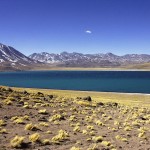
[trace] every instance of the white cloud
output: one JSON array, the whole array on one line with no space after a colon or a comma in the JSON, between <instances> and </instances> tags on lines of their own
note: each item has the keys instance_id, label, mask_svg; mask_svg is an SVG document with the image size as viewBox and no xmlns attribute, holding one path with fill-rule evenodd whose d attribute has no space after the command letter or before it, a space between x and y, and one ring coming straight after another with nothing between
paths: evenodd
<instances>
[{"instance_id":1,"label":"white cloud","mask_svg":"<svg viewBox=\"0 0 150 150\"><path fill-rule=\"evenodd\" d=\"M90 34L93 32L90 30L86 30L85 33Z\"/></svg>"}]
</instances>

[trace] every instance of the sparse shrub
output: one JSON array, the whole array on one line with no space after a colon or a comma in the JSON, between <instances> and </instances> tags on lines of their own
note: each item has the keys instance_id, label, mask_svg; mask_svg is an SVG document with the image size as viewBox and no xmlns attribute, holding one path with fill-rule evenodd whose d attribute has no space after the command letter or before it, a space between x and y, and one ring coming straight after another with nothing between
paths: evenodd
<instances>
[{"instance_id":1,"label":"sparse shrub","mask_svg":"<svg viewBox=\"0 0 150 150\"><path fill-rule=\"evenodd\" d=\"M64 120L64 116L60 114L56 114L52 116L49 120L51 123L51 121L60 120Z\"/></svg>"},{"instance_id":2,"label":"sparse shrub","mask_svg":"<svg viewBox=\"0 0 150 150\"><path fill-rule=\"evenodd\" d=\"M5 126L7 124L4 122L5 121L1 119L0 122L0 126Z\"/></svg>"},{"instance_id":3,"label":"sparse shrub","mask_svg":"<svg viewBox=\"0 0 150 150\"><path fill-rule=\"evenodd\" d=\"M24 119L21 117L17 118L15 121L14 119L14 123L20 124L24 124Z\"/></svg>"},{"instance_id":4,"label":"sparse shrub","mask_svg":"<svg viewBox=\"0 0 150 150\"><path fill-rule=\"evenodd\" d=\"M80 132L80 127L79 126L75 126L73 130L74 132L78 131L76 132Z\"/></svg>"},{"instance_id":5,"label":"sparse shrub","mask_svg":"<svg viewBox=\"0 0 150 150\"><path fill-rule=\"evenodd\" d=\"M114 137L118 140L120 140L122 137L119 135L117 135Z\"/></svg>"},{"instance_id":6,"label":"sparse shrub","mask_svg":"<svg viewBox=\"0 0 150 150\"><path fill-rule=\"evenodd\" d=\"M87 138L86 141L92 141L92 138Z\"/></svg>"},{"instance_id":7,"label":"sparse shrub","mask_svg":"<svg viewBox=\"0 0 150 150\"><path fill-rule=\"evenodd\" d=\"M89 126L91 125L87 126L87 129L92 130L94 130L94 126Z\"/></svg>"},{"instance_id":8,"label":"sparse shrub","mask_svg":"<svg viewBox=\"0 0 150 150\"><path fill-rule=\"evenodd\" d=\"M112 120L112 116L108 116L107 119L108 120Z\"/></svg>"},{"instance_id":9,"label":"sparse shrub","mask_svg":"<svg viewBox=\"0 0 150 150\"><path fill-rule=\"evenodd\" d=\"M33 125L31 122L29 125L28 123L25 127L25 130L30 130L34 131L39 130L38 126L37 125Z\"/></svg>"},{"instance_id":10,"label":"sparse shrub","mask_svg":"<svg viewBox=\"0 0 150 150\"><path fill-rule=\"evenodd\" d=\"M39 133L35 133L29 136L29 140L32 142L40 142L40 134Z\"/></svg>"},{"instance_id":11,"label":"sparse shrub","mask_svg":"<svg viewBox=\"0 0 150 150\"><path fill-rule=\"evenodd\" d=\"M120 126L118 125L120 125L120 122L118 121L114 121L114 125Z\"/></svg>"},{"instance_id":12,"label":"sparse shrub","mask_svg":"<svg viewBox=\"0 0 150 150\"><path fill-rule=\"evenodd\" d=\"M145 135L145 131L141 132L138 134L139 139L140 138L143 138Z\"/></svg>"},{"instance_id":13,"label":"sparse shrub","mask_svg":"<svg viewBox=\"0 0 150 150\"><path fill-rule=\"evenodd\" d=\"M30 106L26 104L22 107L28 109L30 108Z\"/></svg>"},{"instance_id":14,"label":"sparse shrub","mask_svg":"<svg viewBox=\"0 0 150 150\"><path fill-rule=\"evenodd\" d=\"M97 144L94 144L90 145L90 147L86 150L99 150L98 145Z\"/></svg>"},{"instance_id":15,"label":"sparse shrub","mask_svg":"<svg viewBox=\"0 0 150 150\"><path fill-rule=\"evenodd\" d=\"M11 140L10 145L11 143L11 147L16 148L21 148L23 143L24 137L20 136L16 136L15 138Z\"/></svg>"},{"instance_id":16,"label":"sparse shrub","mask_svg":"<svg viewBox=\"0 0 150 150\"><path fill-rule=\"evenodd\" d=\"M86 135L88 134L87 130L82 130L82 133Z\"/></svg>"},{"instance_id":17,"label":"sparse shrub","mask_svg":"<svg viewBox=\"0 0 150 150\"><path fill-rule=\"evenodd\" d=\"M73 147L70 148L70 150L82 150L78 147L73 146Z\"/></svg>"},{"instance_id":18,"label":"sparse shrub","mask_svg":"<svg viewBox=\"0 0 150 150\"><path fill-rule=\"evenodd\" d=\"M7 132L7 130L5 129L1 129L0 127L0 134L6 134Z\"/></svg>"},{"instance_id":19,"label":"sparse shrub","mask_svg":"<svg viewBox=\"0 0 150 150\"><path fill-rule=\"evenodd\" d=\"M118 129L114 128L110 129L113 131L118 131Z\"/></svg>"},{"instance_id":20,"label":"sparse shrub","mask_svg":"<svg viewBox=\"0 0 150 150\"><path fill-rule=\"evenodd\" d=\"M19 118L16 116L15 116L11 118L11 121L13 121Z\"/></svg>"},{"instance_id":21,"label":"sparse shrub","mask_svg":"<svg viewBox=\"0 0 150 150\"><path fill-rule=\"evenodd\" d=\"M139 128L140 125L138 120L136 120L132 122L133 127L134 126L138 126Z\"/></svg>"},{"instance_id":22,"label":"sparse shrub","mask_svg":"<svg viewBox=\"0 0 150 150\"><path fill-rule=\"evenodd\" d=\"M37 112L40 114L47 114L47 110L46 109L42 109Z\"/></svg>"},{"instance_id":23,"label":"sparse shrub","mask_svg":"<svg viewBox=\"0 0 150 150\"><path fill-rule=\"evenodd\" d=\"M105 146L110 146L112 144L108 141L102 141L102 143L101 144Z\"/></svg>"},{"instance_id":24,"label":"sparse shrub","mask_svg":"<svg viewBox=\"0 0 150 150\"><path fill-rule=\"evenodd\" d=\"M77 119L75 115L71 115L69 118L70 121L77 121Z\"/></svg>"},{"instance_id":25,"label":"sparse shrub","mask_svg":"<svg viewBox=\"0 0 150 150\"><path fill-rule=\"evenodd\" d=\"M95 123L95 124L99 126L103 126L103 124L100 120L96 120Z\"/></svg>"},{"instance_id":26,"label":"sparse shrub","mask_svg":"<svg viewBox=\"0 0 150 150\"><path fill-rule=\"evenodd\" d=\"M49 145L51 143L49 139L44 139L42 142L43 145Z\"/></svg>"},{"instance_id":27,"label":"sparse shrub","mask_svg":"<svg viewBox=\"0 0 150 150\"><path fill-rule=\"evenodd\" d=\"M102 114L102 117L107 117L107 115L106 114Z\"/></svg>"},{"instance_id":28,"label":"sparse shrub","mask_svg":"<svg viewBox=\"0 0 150 150\"><path fill-rule=\"evenodd\" d=\"M126 138L122 138L120 139L124 142L128 142L128 139Z\"/></svg>"},{"instance_id":29,"label":"sparse shrub","mask_svg":"<svg viewBox=\"0 0 150 150\"><path fill-rule=\"evenodd\" d=\"M22 117L24 118L22 119L29 120L29 117L30 116L26 115Z\"/></svg>"},{"instance_id":30,"label":"sparse shrub","mask_svg":"<svg viewBox=\"0 0 150 150\"><path fill-rule=\"evenodd\" d=\"M13 103L11 100L7 99L2 102L6 105L12 105Z\"/></svg>"},{"instance_id":31,"label":"sparse shrub","mask_svg":"<svg viewBox=\"0 0 150 150\"><path fill-rule=\"evenodd\" d=\"M103 141L103 137L101 136L96 136L98 137L95 136L91 139L95 142L102 142Z\"/></svg>"},{"instance_id":32,"label":"sparse shrub","mask_svg":"<svg viewBox=\"0 0 150 150\"><path fill-rule=\"evenodd\" d=\"M92 106L92 104L90 102L86 101L76 101L77 104L85 106Z\"/></svg>"},{"instance_id":33,"label":"sparse shrub","mask_svg":"<svg viewBox=\"0 0 150 150\"><path fill-rule=\"evenodd\" d=\"M120 136L121 135L119 135L115 136L116 139L124 142L128 142L128 139Z\"/></svg>"},{"instance_id":34,"label":"sparse shrub","mask_svg":"<svg viewBox=\"0 0 150 150\"><path fill-rule=\"evenodd\" d=\"M129 126L127 126L123 129L126 131L131 131L133 129Z\"/></svg>"},{"instance_id":35,"label":"sparse shrub","mask_svg":"<svg viewBox=\"0 0 150 150\"><path fill-rule=\"evenodd\" d=\"M54 143L58 143L63 141L68 138L66 137L69 137L69 134L64 130L59 130L58 135L57 135L52 138L52 142Z\"/></svg>"},{"instance_id":36,"label":"sparse shrub","mask_svg":"<svg viewBox=\"0 0 150 150\"><path fill-rule=\"evenodd\" d=\"M49 126L49 124L44 122L40 122L42 123L39 123L39 125L47 127Z\"/></svg>"},{"instance_id":37,"label":"sparse shrub","mask_svg":"<svg viewBox=\"0 0 150 150\"><path fill-rule=\"evenodd\" d=\"M60 124L56 119L53 123L53 124L57 125L61 125Z\"/></svg>"},{"instance_id":38,"label":"sparse shrub","mask_svg":"<svg viewBox=\"0 0 150 150\"><path fill-rule=\"evenodd\" d=\"M89 134L89 135L94 136L95 136L95 132L94 131L90 131Z\"/></svg>"},{"instance_id":39,"label":"sparse shrub","mask_svg":"<svg viewBox=\"0 0 150 150\"><path fill-rule=\"evenodd\" d=\"M44 133L48 134L52 134L52 131L49 130Z\"/></svg>"}]
</instances>

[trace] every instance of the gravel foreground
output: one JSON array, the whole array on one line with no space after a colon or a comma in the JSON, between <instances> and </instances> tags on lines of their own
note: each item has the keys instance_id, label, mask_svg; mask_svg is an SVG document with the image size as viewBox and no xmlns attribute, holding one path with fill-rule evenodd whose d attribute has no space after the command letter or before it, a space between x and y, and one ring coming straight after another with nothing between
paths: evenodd
<instances>
[{"instance_id":1,"label":"gravel foreground","mask_svg":"<svg viewBox=\"0 0 150 150\"><path fill-rule=\"evenodd\" d=\"M51 93L47 94L43 93L39 90L33 92L29 92L25 90L18 90L7 87L0 87L0 150L26 149L41 150L121 150L150 150L150 108L139 106L138 107L125 105L115 102L108 102L94 101L93 98L88 95L84 97L71 97L69 98L58 94L56 95Z\"/></svg>"}]
</instances>

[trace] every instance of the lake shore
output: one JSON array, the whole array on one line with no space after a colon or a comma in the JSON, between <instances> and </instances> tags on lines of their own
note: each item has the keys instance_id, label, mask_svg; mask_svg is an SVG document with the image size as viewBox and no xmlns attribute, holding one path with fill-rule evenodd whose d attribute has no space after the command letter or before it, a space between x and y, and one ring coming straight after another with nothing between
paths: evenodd
<instances>
[{"instance_id":1,"label":"lake shore","mask_svg":"<svg viewBox=\"0 0 150 150\"><path fill-rule=\"evenodd\" d=\"M110 92L100 92L88 91L84 91L66 90L62 90L48 89L30 88L10 87L13 89L18 91L22 91L25 90L32 93L32 92L34 93L39 92L39 91L44 93L45 94L52 94L60 96L69 98L82 97L91 96L94 101L99 102L99 101L106 102L116 102L127 105L139 106L148 107L150 106L150 94L136 93L128 93ZM8 86L3 86L4 88Z\"/></svg>"},{"instance_id":2,"label":"lake shore","mask_svg":"<svg viewBox=\"0 0 150 150\"><path fill-rule=\"evenodd\" d=\"M42 68L39 67L31 69L31 71L150 71L150 68L142 69L144 68L138 69L136 69L132 68L134 69L130 68L87 68L73 67L50 67L44 68L44 67Z\"/></svg>"}]
</instances>

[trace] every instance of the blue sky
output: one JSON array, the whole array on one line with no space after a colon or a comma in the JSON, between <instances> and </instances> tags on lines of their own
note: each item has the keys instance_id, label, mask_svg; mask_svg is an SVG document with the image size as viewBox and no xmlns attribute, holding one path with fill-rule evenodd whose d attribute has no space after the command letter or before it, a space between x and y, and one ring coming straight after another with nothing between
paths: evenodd
<instances>
[{"instance_id":1,"label":"blue sky","mask_svg":"<svg viewBox=\"0 0 150 150\"><path fill-rule=\"evenodd\" d=\"M27 55L28 55L34 52L39 52L46 51L52 53L59 53L63 51L73 52L92 53L104 53L111 52L116 54L121 55L128 53L145 53L150 54L150 0L0 0L0 43L12 46Z\"/></svg>"}]
</instances>

